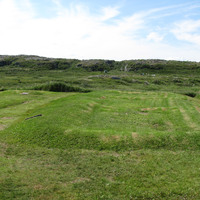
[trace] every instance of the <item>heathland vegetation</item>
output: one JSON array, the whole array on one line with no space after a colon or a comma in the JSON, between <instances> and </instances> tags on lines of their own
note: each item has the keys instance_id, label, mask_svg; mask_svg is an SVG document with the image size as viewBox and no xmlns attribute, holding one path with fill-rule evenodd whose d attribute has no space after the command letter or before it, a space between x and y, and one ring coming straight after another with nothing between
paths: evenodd
<instances>
[{"instance_id":1,"label":"heathland vegetation","mask_svg":"<svg viewBox=\"0 0 200 200\"><path fill-rule=\"evenodd\" d=\"M0 199L101 199L106 200L139 199L200 199L199 187L200 147L200 63L194 62L156 60L132 60L126 61L94 60L58 59L21 55L23 56L0 56L0 187Z\"/></svg>"}]
</instances>

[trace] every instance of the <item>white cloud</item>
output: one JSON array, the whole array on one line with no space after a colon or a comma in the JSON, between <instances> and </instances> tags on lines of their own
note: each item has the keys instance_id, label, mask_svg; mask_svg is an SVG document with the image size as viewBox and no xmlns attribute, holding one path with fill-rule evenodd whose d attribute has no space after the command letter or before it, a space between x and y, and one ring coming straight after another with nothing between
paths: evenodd
<instances>
[{"instance_id":1,"label":"white cloud","mask_svg":"<svg viewBox=\"0 0 200 200\"><path fill-rule=\"evenodd\" d=\"M0 0L0 54L28 54L52 57L77 58L82 59L100 58L105 59L114 59L118 60L127 59L152 58L166 58L193 60L199 59L199 49L191 48L189 55L188 52L188 46L181 48L165 44L162 40L163 36L156 32L150 32L147 38L143 38L138 36L141 30L145 28L148 16L159 11L164 8L151 10L147 12L136 13L131 16L116 19L115 17L119 15L119 8L115 7L113 8L109 7L103 8L99 14L91 14L87 8L80 5L65 7L63 7L59 0L53 0L56 6L57 12L57 16L50 18L35 18L36 13L28 0L19 0L27 2L21 7L17 0ZM108 20L112 20L112 24L106 22ZM23 9L25 5L27 9Z\"/></svg>"},{"instance_id":2,"label":"white cloud","mask_svg":"<svg viewBox=\"0 0 200 200\"><path fill-rule=\"evenodd\" d=\"M177 23L175 24L175 28L171 31L175 36L178 40L181 40L193 43L199 46L200 46L200 20L185 20L187 21L183 21L179 23Z\"/></svg>"},{"instance_id":3,"label":"white cloud","mask_svg":"<svg viewBox=\"0 0 200 200\"><path fill-rule=\"evenodd\" d=\"M106 7L102 9L103 18L102 16L101 19L103 20L107 20L117 16L120 12L119 11L117 7Z\"/></svg>"},{"instance_id":4,"label":"white cloud","mask_svg":"<svg viewBox=\"0 0 200 200\"><path fill-rule=\"evenodd\" d=\"M150 40L151 42L151 40L155 42L161 42L163 40L164 36L159 34L160 33L154 32L152 32L148 34L147 39L148 40Z\"/></svg>"}]
</instances>

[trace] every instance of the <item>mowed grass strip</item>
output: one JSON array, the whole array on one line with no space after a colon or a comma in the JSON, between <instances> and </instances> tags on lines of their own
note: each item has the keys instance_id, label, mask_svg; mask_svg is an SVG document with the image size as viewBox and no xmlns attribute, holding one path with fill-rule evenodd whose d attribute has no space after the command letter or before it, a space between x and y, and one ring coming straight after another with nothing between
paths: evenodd
<instances>
[{"instance_id":1,"label":"mowed grass strip","mask_svg":"<svg viewBox=\"0 0 200 200\"><path fill-rule=\"evenodd\" d=\"M1 133L9 140L15 141L27 144L53 148L70 149L68 148L81 149L110 150L122 151L136 149L150 148L155 149L159 148L176 149L199 149L200 138L199 131L199 113L196 109L196 102L191 98L179 94L156 92L130 93L114 91L101 91L85 94L78 94L66 97L60 98L42 107L37 108L25 115L23 119ZM35 118L24 121L25 118L33 116L42 113L42 117ZM192 122L196 126L191 126Z\"/></svg>"}]
</instances>

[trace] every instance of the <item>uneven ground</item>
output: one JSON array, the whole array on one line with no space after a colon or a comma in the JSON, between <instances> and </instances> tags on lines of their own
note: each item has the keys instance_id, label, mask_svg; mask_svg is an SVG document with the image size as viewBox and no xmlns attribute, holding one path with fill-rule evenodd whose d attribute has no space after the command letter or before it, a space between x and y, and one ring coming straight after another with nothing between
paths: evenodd
<instances>
[{"instance_id":1,"label":"uneven ground","mask_svg":"<svg viewBox=\"0 0 200 200\"><path fill-rule=\"evenodd\" d=\"M1 126L0 147L0 199L113 199L119 200L127 199L200 199L199 191L200 183L199 177L200 161L199 155L200 151L200 102L198 98L193 98L183 95L165 92L98 91L85 94L77 93L58 93L38 91L13 90L0 92L0 122ZM24 120L28 118L42 113L41 117ZM20 94L27 91L27 95Z\"/></svg>"},{"instance_id":2,"label":"uneven ground","mask_svg":"<svg viewBox=\"0 0 200 200\"><path fill-rule=\"evenodd\" d=\"M11 199L55 200L59 199L88 200L127 200L131 199L138 200L146 199L157 200L195 200L200 199L200 156L200 63L157 60L135 60L118 62L114 61L92 60L51 59L34 56L0 56L0 199L4 200ZM37 115L43 115L38 117L30 118Z\"/></svg>"}]
</instances>

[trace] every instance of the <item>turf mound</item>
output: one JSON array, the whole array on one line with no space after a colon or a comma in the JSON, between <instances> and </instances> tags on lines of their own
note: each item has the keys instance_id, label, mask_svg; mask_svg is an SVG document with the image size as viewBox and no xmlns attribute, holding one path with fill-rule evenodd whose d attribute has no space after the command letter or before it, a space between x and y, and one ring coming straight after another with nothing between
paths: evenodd
<instances>
[{"instance_id":1,"label":"turf mound","mask_svg":"<svg viewBox=\"0 0 200 200\"><path fill-rule=\"evenodd\" d=\"M159 93L153 92L149 93L125 93L113 91L114 92L94 92L86 94L79 94L58 99L48 104L44 107L36 109L23 118L24 119L4 131L6 135L13 138L21 143L32 144L50 148L57 148L66 149L70 148L81 149L112 150L121 151L125 150L149 148L154 149L162 148L171 149L200 149L200 122L199 111L197 108L197 102L186 96L169 93ZM39 114L43 115L38 118L32 118L28 120L23 120Z\"/></svg>"}]
</instances>

